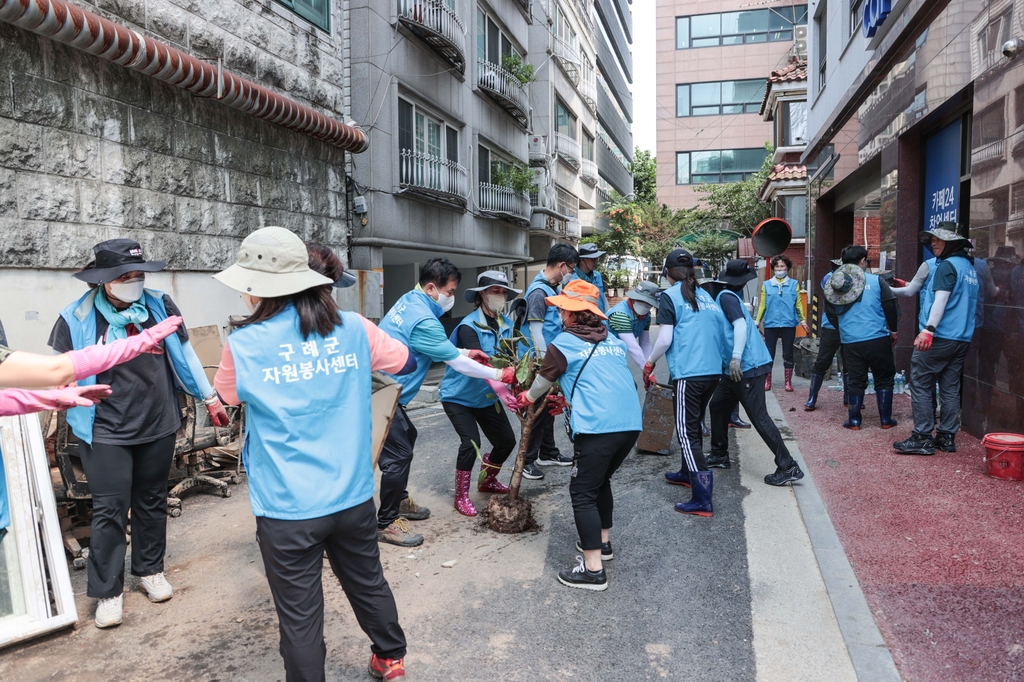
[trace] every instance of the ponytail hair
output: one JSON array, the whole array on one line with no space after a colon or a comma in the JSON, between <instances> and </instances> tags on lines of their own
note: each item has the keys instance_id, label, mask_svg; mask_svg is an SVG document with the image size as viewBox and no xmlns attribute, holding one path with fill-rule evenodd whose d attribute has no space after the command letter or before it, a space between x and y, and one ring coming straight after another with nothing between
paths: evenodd
<instances>
[{"instance_id":1,"label":"ponytail hair","mask_svg":"<svg viewBox=\"0 0 1024 682\"><path fill-rule=\"evenodd\" d=\"M694 312L698 312L699 309L696 296L697 281L694 268L690 266L676 266L667 269L666 274L673 280L678 281L681 285L681 293L685 301L690 305Z\"/></svg>"}]
</instances>

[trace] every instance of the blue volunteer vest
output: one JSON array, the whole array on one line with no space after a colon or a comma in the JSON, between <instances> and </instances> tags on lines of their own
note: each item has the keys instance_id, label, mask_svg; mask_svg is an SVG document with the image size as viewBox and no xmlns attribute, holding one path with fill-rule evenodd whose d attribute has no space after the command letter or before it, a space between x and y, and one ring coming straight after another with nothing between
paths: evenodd
<instances>
[{"instance_id":1,"label":"blue volunteer vest","mask_svg":"<svg viewBox=\"0 0 1024 682\"><path fill-rule=\"evenodd\" d=\"M394 305L380 323L379 328L390 336L406 345L417 362L417 370L405 375L388 375L403 386L399 402L406 406L417 394L432 364L430 357L413 349L409 339L416 325L425 320L437 320L443 313L441 306L422 291L414 289L401 297Z\"/></svg>"},{"instance_id":2,"label":"blue volunteer vest","mask_svg":"<svg viewBox=\"0 0 1024 682\"><path fill-rule=\"evenodd\" d=\"M440 386L440 401L445 402L452 402L472 408L482 408L492 406L497 399L492 388L482 379L470 377L454 370L450 367L446 367L446 371ZM450 336L451 342L457 346L460 327L468 327L475 332L479 340L481 350L488 355L493 355L499 338L507 339L512 337L513 330L511 322L503 313L498 316L499 330L497 334L490 327L485 331L472 323L488 326L482 309L478 309L462 320Z\"/></svg>"},{"instance_id":3,"label":"blue volunteer vest","mask_svg":"<svg viewBox=\"0 0 1024 682\"><path fill-rule=\"evenodd\" d=\"M636 313L628 303L629 299L624 299L613 306L608 312L609 317L614 313L623 313L629 317L633 335L638 338L642 332L648 329L650 320L650 313L643 317L638 317ZM618 337L618 333L613 330L609 327L611 333Z\"/></svg>"},{"instance_id":4,"label":"blue volunteer vest","mask_svg":"<svg viewBox=\"0 0 1024 682\"><path fill-rule=\"evenodd\" d=\"M765 298L765 312L763 322L763 327L784 328L796 327L799 323L796 307L799 286L797 281L788 278L780 284L774 277L765 281L763 285L763 294Z\"/></svg>"},{"instance_id":5,"label":"blue volunteer vest","mask_svg":"<svg viewBox=\"0 0 1024 682\"><path fill-rule=\"evenodd\" d=\"M718 305L707 292L698 287L696 291L698 311L694 311L682 296L680 282L665 290L674 306L676 321L673 332L672 342L666 353L672 380L706 376L720 376L727 367L731 354L731 345L726 346L725 337L726 319Z\"/></svg>"},{"instance_id":6,"label":"blue volunteer vest","mask_svg":"<svg viewBox=\"0 0 1024 682\"><path fill-rule=\"evenodd\" d=\"M623 342L612 334L598 344L593 356L581 371L594 345L564 331L551 342L563 353L567 361L566 372L558 379L567 401L572 396L570 426L575 434L599 434L642 430L642 413L636 387L627 363L628 352Z\"/></svg>"},{"instance_id":7,"label":"blue volunteer vest","mask_svg":"<svg viewBox=\"0 0 1024 682\"><path fill-rule=\"evenodd\" d=\"M855 302L846 307L844 311L838 314L840 326L840 337L843 344L855 343L890 336L881 304L880 289L880 278L876 274L865 273L866 281L864 290L860 298Z\"/></svg>"},{"instance_id":8,"label":"blue volunteer vest","mask_svg":"<svg viewBox=\"0 0 1024 682\"><path fill-rule=\"evenodd\" d=\"M744 373L773 362L766 345L751 316L739 295L729 290L722 290L716 300L720 303L723 296L734 296L740 301L740 305L746 324L746 340L742 357L741 369ZM734 330L731 323L726 318L726 324L724 328L726 346L729 350L730 359L734 341Z\"/></svg>"},{"instance_id":9,"label":"blue volunteer vest","mask_svg":"<svg viewBox=\"0 0 1024 682\"><path fill-rule=\"evenodd\" d=\"M833 326L823 308L822 311L822 328L834 330L834 326ZM824 291L826 286L832 275L832 273L827 273L822 279L820 284L823 291Z\"/></svg>"},{"instance_id":10,"label":"blue volunteer vest","mask_svg":"<svg viewBox=\"0 0 1024 682\"><path fill-rule=\"evenodd\" d=\"M979 282L975 268L966 257L955 256L944 261L952 264L957 272L957 280L951 293L942 318L934 333L935 338L971 342L976 324L976 310L978 306ZM922 289L921 303L924 320L922 327L927 323L927 317L935 298L934 285L934 278L931 274L933 266L937 270L938 262L929 269L930 276L927 293Z\"/></svg>"},{"instance_id":11,"label":"blue volunteer vest","mask_svg":"<svg viewBox=\"0 0 1024 682\"><path fill-rule=\"evenodd\" d=\"M179 387L194 398L201 400L213 394L213 390L202 366L189 344L182 344L176 333L172 333L164 339L163 345L171 364L172 373ZM96 319L97 311L93 303L98 289L93 289L65 308L60 314L69 326L73 349L78 350L96 344ZM96 406L73 408L67 411L67 422L76 436L87 444L91 445ZM145 288L143 299L153 320L157 323L169 317L163 302L163 291ZM80 386L95 385L97 381L95 375L77 381Z\"/></svg>"},{"instance_id":12,"label":"blue volunteer vest","mask_svg":"<svg viewBox=\"0 0 1024 682\"><path fill-rule=\"evenodd\" d=\"M545 315L543 326L543 335L546 344L550 344L562 331L561 318L557 307L548 306ZM532 292L538 289L542 290L546 297L557 295L559 289L551 287L541 271L534 279L523 296L528 298ZM533 347L530 341L531 334L528 326L524 325L522 330L525 340L519 342L518 349L520 358Z\"/></svg>"},{"instance_id":13,"label":"blue volunteer vest","mask_svg":"<svg viewBox=\"0 0 1024 682\"><path fill-rule=\"evenodd\" d=\"M605 285L600 271L596 270L589 274L583 272L578 264L573 273L568 275L562 283L563 286L573 279L581 279L597 287L599 291L599 297L598 306L602 312L607 312L607 303Z\"/></svg>"},{"instance_id":14,"label":"blue volunteer vest","mask_svg":"<svg viewBox=\"0 0 1024 682\"><path fill-rule=\"evenodd\" d=\"M918 319L918 329L921 330L927 325L927 320L929 316L931 305L934 299L932 288L935 272L937 267L938 259L933 257L925 261L929 268L927 277L919 293L919 299L920 307Z\"/></svg>"},{"instance_id":15,"label":"blue volunteer vest","mask_svg":"<svg viewBox=\"0 0 1024 682\"><path fill-rule=\"evenodd\" d=\"M356 506L372 498L374 490L371 450L371 358L367 333L358 314L342 311L341 322L327 338L314 333L304 340L294 306L289 304L281 313L266 321L236 330L228 339L236 369L237 396L247 404L246 434L243 452L253 513L257 516L289 520L301 520L321 517Z\"/></svg>"}]
</instances>

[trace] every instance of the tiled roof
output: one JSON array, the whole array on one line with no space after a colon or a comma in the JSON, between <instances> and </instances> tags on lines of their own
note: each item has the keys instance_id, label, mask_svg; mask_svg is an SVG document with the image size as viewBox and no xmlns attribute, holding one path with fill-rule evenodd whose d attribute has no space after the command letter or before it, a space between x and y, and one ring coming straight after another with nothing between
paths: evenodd
<instances>
[{"instance_id":1,"label":"tiled roof","mask_svg":"<svg viewBox=\"0 0 1024 682\"><path fill-rule=\"evenodd\" d=\"M772 83L807 81L807 61L798 58L794 56L785 66L772 72L767 81L767 85L759 112L763 117Z\"/></svg>"},{"instance_id":2,"label":"tiled roof","mask_svg":"<svg viewBox=\"0 0 1024 682\"><path fill-rule=\"evenodd\" d=\"M805 165L793 163L781 163L773 166L770 171L768 177L760 188L759 195L763 200L768 195L768 191L772 184L791 181L806 181L808 177L807 169Z\"/></svg>"}]
</instances>

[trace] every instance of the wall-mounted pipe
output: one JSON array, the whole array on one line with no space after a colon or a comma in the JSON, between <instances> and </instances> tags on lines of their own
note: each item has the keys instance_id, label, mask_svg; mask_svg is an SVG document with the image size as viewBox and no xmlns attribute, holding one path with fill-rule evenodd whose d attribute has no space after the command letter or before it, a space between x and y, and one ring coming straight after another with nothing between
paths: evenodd
<instances>
[{"instance_id":1,"label":"wall-mounted pipe","mask_svg":"<svg viewBox=\"0 0 1024 682\"><path fill-rule=\"evenodd\" d=\"M348 151L358 153L367 149L369 141L365 131L325 116L306 106L229 72L127 28L63 0L0 0L0 20L71 46L103 59L152 77L201 97L214 98L235 109L309 136Z\"/></svg>"}]
</instances>

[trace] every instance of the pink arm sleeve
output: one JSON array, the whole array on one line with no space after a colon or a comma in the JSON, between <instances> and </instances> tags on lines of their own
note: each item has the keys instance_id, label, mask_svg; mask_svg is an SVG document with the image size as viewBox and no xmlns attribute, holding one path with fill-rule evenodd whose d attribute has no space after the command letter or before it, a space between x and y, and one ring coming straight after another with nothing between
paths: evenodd
<instances>
[{"instance_id":1,"label":"pink arm sleeve","mask_svg":"<svg viewBox=\"0 0 1024 682\"><path fill-rule=\"evenodd\" d=\"M222 355L214 381L214 388L224 403L231 405L237 405L241 402L238 398L236 384L236 372L230 348L230 340L224 345Z\"/></svg>"},{"instance_id":2,"label":"pink arm sleeve","mask_svg":"<svg viewBox=\"0 0 1024 682\"><path fill-rule=\"evenodd\" d=\"M366 318L361 318L367 333L371 355L371 370L376 371L383 371L389 373L396 373L404 367L408 359L409 351L408 347L389 336Z\"/></svg>"}]
</instances>

